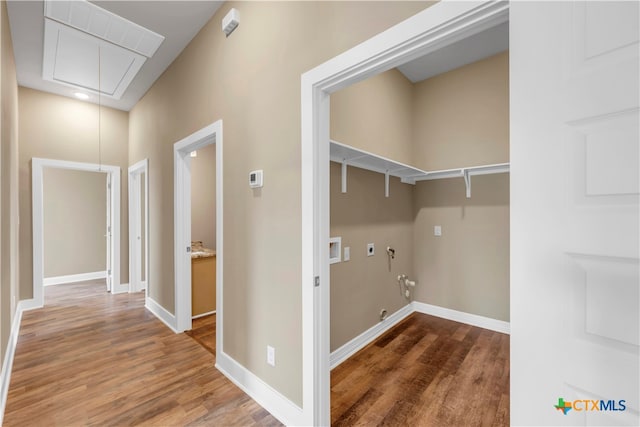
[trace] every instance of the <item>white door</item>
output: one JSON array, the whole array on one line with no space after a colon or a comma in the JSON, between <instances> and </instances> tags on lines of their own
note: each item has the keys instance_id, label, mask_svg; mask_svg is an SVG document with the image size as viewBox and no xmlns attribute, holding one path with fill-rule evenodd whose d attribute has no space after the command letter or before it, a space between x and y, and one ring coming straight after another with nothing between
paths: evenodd
<instances>
[{"instance_id":1,"label":"white door","mask_svg":"<svg viewBox=\"0 0 640 427\"><path fill-rule=\"evenodd\" d=\"M510 7L511 169L511 421L512 425L640 425L639 388L640 301L639 282L639 70L638 1L626 2L512 2Z\"/></svg>"},{"instance_id":2,"label":"white door","mask_svg":"<svg viewBox=\"0 0 640 427\"><path fill-rule=\"evenodd\" d=\"M106 284L108 292L112 291L112 232L111 228L112 224L111 219L112 212L111 199L111 175L112 174L108 173L106 182L107 212L106 216L107 220L105 238L106 236L106 254L107 252L106 269L107 272L106 277Z\"/></svg>"}]
</instances>

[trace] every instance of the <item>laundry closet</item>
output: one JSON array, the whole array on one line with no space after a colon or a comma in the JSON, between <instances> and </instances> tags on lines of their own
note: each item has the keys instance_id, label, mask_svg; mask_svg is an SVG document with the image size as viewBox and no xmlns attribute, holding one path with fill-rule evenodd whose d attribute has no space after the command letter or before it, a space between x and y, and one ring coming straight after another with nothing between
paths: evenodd
<instances>
[{"instance_id":1,"label":"laundry closet","mask_svg":"<svg viewBox=\"0 0 640 427\"><path fill-rule=\"evenodd\" d=\"M426 78L410 80L411 70L396 67L331 95L330 234L330 279L331 353L345 348L360 335L411 310L475 317L507 324L509 318L509 52L504 51Z\"/></svg>"}]
</instances>

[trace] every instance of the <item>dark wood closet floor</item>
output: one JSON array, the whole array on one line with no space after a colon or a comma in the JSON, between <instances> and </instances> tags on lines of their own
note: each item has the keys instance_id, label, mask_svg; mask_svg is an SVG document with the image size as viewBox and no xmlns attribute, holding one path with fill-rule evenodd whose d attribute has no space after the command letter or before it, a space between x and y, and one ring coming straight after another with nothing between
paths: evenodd
<instances>
[{"instance_id":1,"label":"dark wood closet floor","mask_svg":"<svg viewBox=\"0 0 640 427\"><path fill-rule=\"evenodd\" d=\"M499 333L422 314L415 313L336 368L331 373L331 417L333 426L378 426L509 426L509 336Z\"/></svg>"}]
</instances>

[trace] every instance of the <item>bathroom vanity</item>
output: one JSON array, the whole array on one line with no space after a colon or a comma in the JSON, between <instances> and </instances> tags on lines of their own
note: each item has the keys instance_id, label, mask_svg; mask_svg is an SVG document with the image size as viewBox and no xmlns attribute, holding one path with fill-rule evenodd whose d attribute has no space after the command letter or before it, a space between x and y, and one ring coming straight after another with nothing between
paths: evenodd
<instances>
[{"instance_id":1,"label":"bathroom vanity","mask_svg":"<svg viewBox=\"0 0 640 427\"><path fill-rule=\"evenodd\" d=\"M197 316L213 312L216 308L216 251L197 245L197 242L193 242L191 255L192 299L192 316Z\"/></svg>"}]
</instances>

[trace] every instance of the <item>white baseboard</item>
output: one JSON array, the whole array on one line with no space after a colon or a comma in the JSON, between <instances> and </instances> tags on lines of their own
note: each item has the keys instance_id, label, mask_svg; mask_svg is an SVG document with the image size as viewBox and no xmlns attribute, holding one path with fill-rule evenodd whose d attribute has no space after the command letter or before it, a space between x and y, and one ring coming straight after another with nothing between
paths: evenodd
<instances>
[{"instance_id":1,"label":"white baseboard","mask_svg":"<svg viewBox=\"0 0 640 427\"><path fill-rule=\"evenodd\" d=\"M9 338L0 373L0 425L2 425L7 399L13 362L18 339L23 310L25 312L25 305L21 300L17 306L12 325Z\"/></svg>"},{"instance_id":2,"label":"white baseboard","mask_svg":"<svg viewBox=\"0 0 640 427\"><path fill-rule=\"evenodd\" d=\"M330 354L329 364L331 370L343 362L397 324L415 311L410 303L403 307L386 318L385 320L378 323L343 345Z\"/></svg>"},{"instance_id":3,"label":"white baseboard","mask_svg":"<svg viewBox=\"0 0 640 427\"><path fill-rule=\"evenodd\" d=\"M195 319L211 315L216 314L216 310L214 310L209 312L208 312L193 316L192 315L192 319Z\"/></svg>"},{"instance_id":4,"label":"white baseboard","mask_svg":"<svg viewBox=\"0 0 640 427\"><path fill-rule=\"evenodd\" d=\"M305 425L302 409L288 399L222 351L218 351L216 359L216 368L261 406L282 423L289 426L296 426Z\"/></svg>"},{"instance_id":5,"label":"white baseboard","mask_svg":"<svg viewBox=\"0 0 640 427\"><path fill-rule=\"evenodd\" d=\"M467 324L502 333L510 334L510 323L503 321L482 316L459 311L447 308L414 301L412 304L414 311L435 316L454 321Z\"/></svg>"},{"instance_id":6,"label":"white baseboard","mask_svg":"<svg viewBox=\"0 0 640 427\"><path fill-rule=\"evenodd\" d=\"M43 285L48 286L68 283L72 283L85 281L90 280L94 280L106 278L108 272L104 271L98 271L94 272L76 274L59 276L44 278L43 281Z\"/></svg>"},{"instance_id":7,"label":"white baseboard","mask_svg":"<svg viewBox=\"0 0 640 427\"><path fill-rule=\"evenodd\" d=\"M175 333L178 333L176 326L176 319L174 315L170 313L163 307L150 297L145 298L145 308L153 314L167 326Z\"/></svg>"},{"instance_id":8,"label":"white baseboard","mask_svg":"<svg viewBox=\"0 0 640 427\"><path fill-rule=\"evenodd\" d=\"M138 291L142 291L147 289L147 281L144 281L140 283L140 289L138 289Z\"/></svg>"},{"instance_id":9,"label":"white baseboard","mask_svg":"<svg viewBox=\"0 0 640 427\"><path fill-rule=\"evenodd\" d=\"M111 292L112 294L127 293L129 292L129 283L123 283L115 284L114 282Z\"/></svg>"}]
</instances>

